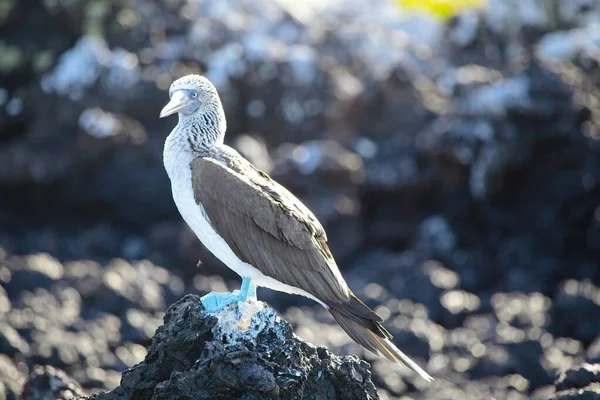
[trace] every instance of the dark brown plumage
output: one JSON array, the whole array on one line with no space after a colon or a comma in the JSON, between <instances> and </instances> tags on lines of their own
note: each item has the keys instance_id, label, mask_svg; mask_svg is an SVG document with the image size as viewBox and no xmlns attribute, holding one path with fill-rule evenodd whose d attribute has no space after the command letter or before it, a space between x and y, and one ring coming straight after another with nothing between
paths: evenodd
<instances>
[{"instance_id":1,"label":"dark brown plumage","mask_svg":"<svg viewBox=\"0 0 600 400\"><path fill-rule=\"evenodd\" d=\"M327 238L324 230L312 213L288 191L263 172L257 169L231 149L224 157L218 153L207 154L192 161L191 165L194 196L197 203L203 207L213 229L223 238L239 259L255 267L265 275L285 284L299 288L313 296L327 306L335 319L351 338L372 352L381 354L392 361L405 364L427 380L433 380L429 375L393 345L391 336L381 324L381 318L357 298L348 288L326 243Z\"/></svg>"}]
</instances>

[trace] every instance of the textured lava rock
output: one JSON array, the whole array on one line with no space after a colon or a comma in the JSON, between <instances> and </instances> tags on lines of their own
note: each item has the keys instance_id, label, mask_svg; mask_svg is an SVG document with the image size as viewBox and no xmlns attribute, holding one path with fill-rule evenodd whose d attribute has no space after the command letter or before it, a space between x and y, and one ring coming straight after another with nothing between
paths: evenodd
<instances>
[{"instance_id":1,"label":"textured lava rock","mask_svg":"<svg viewBox=\"0 0 600 400\"><path fill-rule=\"evenodd\" d=\"M64 371L48 366L43 367L37 366L30 376L24 387L23 396L23 400L68 400L86 395L80 387L78 383L67 375Z\"/></svg>"},{"instance_id":2,"label":"textured lava rock","mask_svg":"<svg viewBox=\"0 0 600 400\"><path fill-rule=\"evenodd\" d=\"M0 304L3 308L0 318L0 352L13 358L20 368L14 370L17 376L10 381L19 383L36 364L51 365L63 369L87 389L106 389L116 386L121 371L141 360L145 354L144 346L148 344L160 322L168 302L174 301L183 290L183 282L164 269L147 262L129 263L121 259L116 259L104 267L93 261L73 261L64 264L45 254L36 254L25 257L7 257L3 266L9 298L0 290Z\"/></svg>"},{"instance_id":3,"label":"textured lava rock","mask_svg":"<svg viewBox=\"0 0 600 400\"><path fill-rule=\"evenodd\" d=\"M600 289L594 285L589 281L582 281L568 280L562 284L554 300L552 314L553 320L560 323L553 325L553 329L558 336L566 336L581 340L587 344L591 343L597 337L600 330ZM578 315L576 321L568 316Z\"/></svg>"},{"instance_id":4,"label":"textured lava rock","mask_svg":"<svg viewBox=\"0 0 600 400\"><path fill-rule=\"evenodd\" d=\"M582 364L567 370L561 373L555 384L557 393L551 399L562 400L569 400L573 399L587 400L600 399L600 365L596 364Z\"/></svg>"},{"instance_id":5,"label":"textured lava rock","mask_svg":"<svg viewBox=\"0 0 600 400\"><path fill-rule=\"evenodd\" d=\"M131 398L166 399L178 398L201 399L229 399L233 398L260 399L274 398L301 399L340 398L347 399L365 399L378 398L370 374L368 364L355 357L338 357L323 348L317 348L294 337L290 325L279 319L273 310L258 302L249 302L232 305L213 316L205 313L199 297L194 295L187 295L168 309L163 324L157 331L144 361L123 373L120 386L110 392L92 396L94 400Z\"/></svg>"},{"instance_id":6,"label":"textured lava rock","mask_svg":"<svg viewBox=\"0 0 600 400\"><path fill-rule=\"evenodd\" d=\"M9 357L2 354L0 354L0 394L8 400L16 400L20 398L26 378Z\"/></svg>"}]
</instances>

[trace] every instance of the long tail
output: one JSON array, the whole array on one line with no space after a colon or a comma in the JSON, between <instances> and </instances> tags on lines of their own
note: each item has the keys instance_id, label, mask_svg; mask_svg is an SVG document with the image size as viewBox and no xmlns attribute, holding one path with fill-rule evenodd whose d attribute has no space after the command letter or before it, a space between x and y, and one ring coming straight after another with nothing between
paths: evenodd
<instances>
[{"instance_id":1,"label":"long tail","mask_svg":"<svg viewBox=\"0 0 600 400\"><path fill-rule=\"evenodd\" d=\"M333 303L329 304L329 310L334 318L338 323L353 340L367 349L376 354L380 354L392 361L406 366L429 382L433 381L433 378L393 344L391 340L393 336L381 325L382 319L359 299L352 293L350 293L350 300L345 303Z\"/></svg>"}]
</instances>

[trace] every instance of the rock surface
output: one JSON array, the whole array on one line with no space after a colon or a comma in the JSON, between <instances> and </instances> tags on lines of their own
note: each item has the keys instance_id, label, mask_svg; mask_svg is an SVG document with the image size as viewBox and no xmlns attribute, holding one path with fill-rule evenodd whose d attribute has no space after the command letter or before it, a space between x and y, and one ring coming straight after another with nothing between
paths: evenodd
<instances>
[{"instance_id":1,"label":"rock surface","mask_svg":"<svg viewBox=\"0 0 600 400\"><path fill-rule=\"evenodd\" d=\"M71 378L63 371L56 369L51 366L37 366L29 378L23 389L23 400L68 400L81 397L85 395L78 383Z\"/></svg>"},{"instance_id":2,"label":"rock surface","mask_svg":"<svg viewBox=\"0 0 600 400\"><path fill-rule=\"evenodd\" d=\"M195 295L186 295L167 310L163 325L158 328L144 360L124 373L119 386L110 392L91 396L93 400L134 398L155 399L256 399L373 399L378 398L367 363L355 357L338 357L322 347L315 347L297 338L293 333L289 324L279 318L274 311L261 302L250 302L231 305L213 316L205 313L199 297Z\"/></svg>"},{"instance_id":3,"label":"rock surface","mask_svg":"<svg viewBox=\"0 0 600 400\"><path fill-rule=\"evenodd\" d=\"M586 400L600 399L600 364L582 364L561 373L555 385L557 392L552 399L559 400L569 400L573 399Z\"/></svg>"}]
</instances>

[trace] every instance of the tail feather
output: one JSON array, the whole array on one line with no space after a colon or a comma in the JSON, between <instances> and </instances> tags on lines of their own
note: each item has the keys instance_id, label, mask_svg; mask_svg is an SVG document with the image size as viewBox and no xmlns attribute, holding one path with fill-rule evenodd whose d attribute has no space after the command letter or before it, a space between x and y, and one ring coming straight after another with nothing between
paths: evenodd
<instances>
[{"instance_id":1,"label":"tail feather","mask_svg":"<svg viewBox=\"0 0 600 400\"><path fill-rule=\"evenodd\" d=\"M349 303L343 303L329 304L329 310L336 321L353 340L370 351L376 354L380 354L392 361L406 366L423 378L429 382L433 381L433 378L393 344L391 340L392 336L380 323L381 319L363 303L351 293ZM371 314L375 315L375 319L371 317Z\"/></svg>"}]
</instances>

